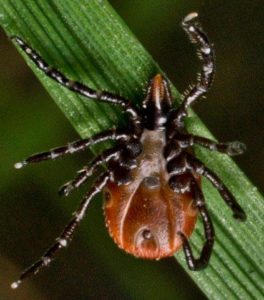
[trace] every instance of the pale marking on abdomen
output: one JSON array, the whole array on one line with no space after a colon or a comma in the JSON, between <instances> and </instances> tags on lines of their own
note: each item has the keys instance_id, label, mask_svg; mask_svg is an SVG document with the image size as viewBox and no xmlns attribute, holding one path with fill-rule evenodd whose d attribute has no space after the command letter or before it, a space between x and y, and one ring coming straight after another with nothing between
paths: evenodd
<instances>
[{"instance_id":1,"label":"pale marking on abdomen","mask_svg":"<svg viewBox=\"0 0 264 300\"><path fill-rule=\"evenodd\" d=\"M142 182L146 177L159 175L166 170L165 164L165 160L163 156L163 148L165 144L165 130L159 131L152 131L145 129L140 140L143 146L143 150L141 154L137 159L138 167L135 171L137 171L135 175L135 179L136 183L131 183L134 187L133 191L127 202L125 206L123 215L120 222L119 233L120 231L120 240L123 245L123 230L126 217L132 202L134 196Z\"/></svg>"}]
</instances>

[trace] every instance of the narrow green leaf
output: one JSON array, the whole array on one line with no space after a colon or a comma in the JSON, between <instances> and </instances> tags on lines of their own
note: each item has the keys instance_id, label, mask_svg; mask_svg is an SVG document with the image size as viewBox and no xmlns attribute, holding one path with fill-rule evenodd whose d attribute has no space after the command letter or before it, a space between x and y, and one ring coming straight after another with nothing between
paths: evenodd
<instances>
[{"instance_id":1,"label":"narrow green leaf","mask_svg":"<svg viewBox=\"0 0 264 300\"><path fill-rule=\"evenodd\" d=\"M24 1L16 0L6 0L1 2L0 13L0 23L9 36L14 35L20 36L36 49L50 64L57 67L72 79L79 80L96 89L112 91L120 94L136 102L141 102L144 89L149 78L159 71L158 66L144 49L111 7L107 1L83 0L78 1L66 0L49 1L33 0ZM244 223L239 223L232 219L230 212L217 193L207 181L203 183L205 195L215 226L217 238L210 265L206 270L199 272L188 272L182 252L176 255L177 258L197 284L210 299L263 299L263 221L264 201L260 194L229 157L197 148L197 155L207 166L215 171L230 189L247 213L249 219ZM25 57L30 66L61 109L82 137L89 136L113 125L121 118L120 109L104 104L99 104L94 101L87 101L62 87L45 76ZM204 136L213 137L193 112L187 122L188 130L193 133ZM201 249L203 237L203 232L200 223L191 240L196 250ZM179 95L174 88L173 95L179 100Z\"/></svg>"}]
</instances>

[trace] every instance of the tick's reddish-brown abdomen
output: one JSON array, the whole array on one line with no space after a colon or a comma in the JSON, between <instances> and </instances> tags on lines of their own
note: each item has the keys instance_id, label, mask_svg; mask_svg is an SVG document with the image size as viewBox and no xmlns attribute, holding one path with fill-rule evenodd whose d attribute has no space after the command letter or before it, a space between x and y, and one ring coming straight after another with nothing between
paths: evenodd
<instances>
[{"instance_id":1,"label":"tick's reddish-brown abdomen","mask_svg":"<svg viewBox=\"0 0 264 300\"><path fill-rule=\"evenodd\" d=\"M115 183L109 182L105 189L105 200L104 207L106 224L110 234L118 246L134 256L150 259L158 259L164 257L173 255L182 245L181 237L176 232L181 231L189 238L195 226L197 215L197 211L193 205L193 199L190 193L179 194L172 191L168 185L168 174L166 170L163 154L164 139L163 134L145 130L141 139L143 146L143 152L138 158L138 167L132 171L133 181L127 185L117 186Z\"/></svg>"}]
</instances>

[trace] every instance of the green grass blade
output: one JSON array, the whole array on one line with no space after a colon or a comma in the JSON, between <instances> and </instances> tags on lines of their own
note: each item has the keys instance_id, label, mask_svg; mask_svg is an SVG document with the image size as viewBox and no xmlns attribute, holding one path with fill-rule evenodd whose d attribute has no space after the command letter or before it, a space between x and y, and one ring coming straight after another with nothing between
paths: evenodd
<instances>
[{"instance_id":1,"label":"green grass blade","mask_svg":"<svg viewBox=\"0 0 264 300\"><path fill-rule=\"evenodd\" d=\"M142 102L142 92L148 79L160 70L157 65L106 1L98 1L84 0L80 1L64 0L51 1L31 0L26 1L12 0L6 0L1 3L0 12L0 23L9 35L17 35L23 38L45 58L52 65L57 67L72 79L79 80L96 89L102 89L119 93L136 102ZM239 223L232 219L230 212L217 193L208 182L203 182L205 195L215 226L217 237L213 254L209 267L201 272L188 272L182 253L176 254L177 258L197 284L210 299L263 299L263 223L264 201L260 194L229 157L219 154L197 149L197 153L200 159L216 172L233 193L247 213L249 219L244 223ZM28 62L30 66L61 109L82 137L89 136L110 126L120 119L120 109L108 105L101 105L93 101L89 102L63 88L43 75L32 63ZM190 132L204 136L213 137L193 112L186 123ZM200 249L203 233L200 223L192 238L195 249ZM178 98L178 93L173 89L174 96Z\"/></svg>"}]
</instances>

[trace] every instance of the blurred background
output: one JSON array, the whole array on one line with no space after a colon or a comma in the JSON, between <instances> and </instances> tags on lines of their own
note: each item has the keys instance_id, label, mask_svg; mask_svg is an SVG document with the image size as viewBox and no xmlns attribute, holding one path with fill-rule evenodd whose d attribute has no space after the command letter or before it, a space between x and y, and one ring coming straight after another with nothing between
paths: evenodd
<instances>
[{"instance_id":1,"label":"blurred background","mask_svg":"<svg viewBox=\"0 0 264 300\"><path fill-rule=\"evenodd\" d=\"M138 260L120 251L114 244L108 235L104 225L100 199L93 201L88 214L70 247L58 256L57 262L33 280L28 280L21 289L10 291L9 286L22 270L40 256L51 243L69 218L69 214L61 209L64 201L68 211L73 211L83 192L76 192L71 197L63 199L57 195L57 188L70 178L88 160L83 154L57 161L27 168L17 172L12 165L32 153L58 146L79 138L77 134L40 84L2 31L0 29L0 100L1 137L0 150L1 160L0 177L1 206L0 213L0 300L34 299L79 299L206 299L202 292L197 288L173 258L157 262L144 261ZM110 2L181 92L195 79L199 66L194 49L179 25L183 16L192 11L198 11L204 27L215 45L217 64L217 71L214 85L208 96L207 100L200 103L195 110L215 136L222 141L240 140L247 144L248 150L245 155L235 158L242 170L259 189L263 190L264 145L263 140L263 69L264 65L263 44L264 12L262 0L189 1L171 0L161 1L137 0L131 1L111 0Z\"/></svg>"}]
</instances>

